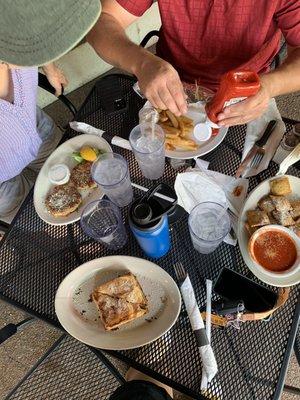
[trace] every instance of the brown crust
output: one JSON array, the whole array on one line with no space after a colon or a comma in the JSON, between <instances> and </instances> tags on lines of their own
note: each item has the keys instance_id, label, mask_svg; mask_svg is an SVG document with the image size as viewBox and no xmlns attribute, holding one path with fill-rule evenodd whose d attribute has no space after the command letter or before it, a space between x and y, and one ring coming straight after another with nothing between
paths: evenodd
<instances>
[{"instance_id":1,"label":"brown crust","mask_svg":"<svg viewBox=\"0 0 300 400\"><path fill-rule=\"evenodd\" d=\"M290 184L288 177L283 177L281 178L277 178L270 181L270 188L271 194L278 196L284 196L289 194L292 192Z\"/></svg>"},{"instance_id":2,"label":"brown crust","mask_svg":"<svg viewBox=\"0 0 300 400\"><path fill-rule=\"evenodd\" d=\"M71 175L70 180L72 184L78 188L76 189L82 189L80 190L94 188L97 186L91 175L91 170L92 162L87 161L83 161L83 162L74 167L71 173Z\"/></svg>"},{"instance_id":3,"label":"brown crust","mask_svg":"<svg viewBox=\"0 0 300 400\"><path fill-rule=\"evenodd\" d=\"M104 326L105 330L113 330L124 324L134 320L142 316L148 312L147 304L147 300L142 290L142 289L135 276L131 274L126 274L126 275L116 278L96 288L92 294L92 298L98 308L101 319Z\"/></svg>"},{"instance_id":4,"label":"brown crust","mask_svg":"<svg viewBox=\"0 0 300 400\"><path fill-rule=\"evenodd\" d=\"M137 279L133 274L130 273L125 275L118 277L108 282L101 285L96 289L99 293L106 294L112 297L121 298L131 303L135 303L143 305L147 305L147 300L139 283Z\"/></svg>"},{"instance_id":5,"label":"brown crust","mask_svg":"<svg viewBox=\"0 0 300 400\"><path fill-rule=\"evenodd\" d=\"M54 187L47 196L45 200L45 204L47 209L49 213L55 217L64 217L75 211L79 206L81 204L82 198L76 187L68 183L64 185L54 186Z\"/></svg>"}]
</instances>

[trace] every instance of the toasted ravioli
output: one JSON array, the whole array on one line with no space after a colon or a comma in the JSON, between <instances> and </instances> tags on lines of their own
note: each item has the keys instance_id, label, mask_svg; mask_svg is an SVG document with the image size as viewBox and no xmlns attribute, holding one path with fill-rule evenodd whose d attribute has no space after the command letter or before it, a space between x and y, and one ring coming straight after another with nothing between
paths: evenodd
<instances>
[{"instance_id":1,"label":"toasted ravioli","mask_svg":"<svg viewBox=\"0 0 300 400\"><path fill-rule=\"evenodd\" d=\"M268 216L266 212L265 211L255 210L250 210L248 211L247 212L247 221L249 225L251 228L256 227L262 226L270 224L270 221Z\"/></svg>"},{"instance_id":2,"label":"toasted ravioli","mask_svg":"<svg viewBox=\"0 0 300 400\"><path fill-rule=\"evenodd\" d=\"M277 178L270 181L270 190L272 195L280 196L284 196L289 194L293 192L292 191L289 180L287 177L280 177L282 178Z\"/></svg>"}]
</instances>

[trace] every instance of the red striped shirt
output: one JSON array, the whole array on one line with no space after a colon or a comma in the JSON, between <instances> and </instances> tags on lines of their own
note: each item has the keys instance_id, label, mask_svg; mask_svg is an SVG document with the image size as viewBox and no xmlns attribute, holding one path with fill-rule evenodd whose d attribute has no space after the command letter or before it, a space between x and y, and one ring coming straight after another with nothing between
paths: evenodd
<instances>
[{"instance_id":1,"label":"red striped shirt","mask_svg":"<svg viewBox=\"0 0 300 400\"><path fill-rule=\"evenodd\" d=\"M157 47L157 54L172 64L177 70L184 81L193 82L197 79L198 83L216 90L221 75L229 70L241 67L249 68L258 73L268 72L271 63L279 49L281 34L283 34L288 44L295 47L300 46L300 0L158 0L162 24L159 41ZM130 13L140 17L152 4L152 0L117 0L120 5Z\"/></svg>"}]
</instances>

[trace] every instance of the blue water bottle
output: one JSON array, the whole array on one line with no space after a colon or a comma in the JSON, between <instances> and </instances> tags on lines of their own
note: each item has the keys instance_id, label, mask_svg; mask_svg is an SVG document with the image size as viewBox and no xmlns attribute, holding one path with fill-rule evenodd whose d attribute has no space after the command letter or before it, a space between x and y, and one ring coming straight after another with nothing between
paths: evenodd
<instances>
[{"instance_id":1,"label":"blue water bottle","mask_svg":"<svg viewBox=\"0 0 300 400\"><path fill-rule=\"evenodd\" d=\"M177 197L174 191L166 184L161 183L151 188L142 198L135 201L130 208L129 213L129 224L132 231L140 246L148 257L157 258L164 256L170 249L170 240L168 218L168 214L175 208L177 201ZM169 201L167 206L163 206L159 199L154 197L155 193L162 189L167 189L168 193L172 192L172 196L175 200L171 203Z\"/></svg>"}]
</instances>

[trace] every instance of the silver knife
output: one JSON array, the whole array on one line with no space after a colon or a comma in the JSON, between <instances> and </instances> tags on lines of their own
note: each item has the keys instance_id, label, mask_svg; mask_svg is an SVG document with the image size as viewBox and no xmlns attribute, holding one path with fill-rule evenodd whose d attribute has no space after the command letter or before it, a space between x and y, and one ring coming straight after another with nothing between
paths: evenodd
<instances>
[{"instance_id":1,"label":"silver knife","mask_svg":"<svg viewBox=\"0 0 300 400\"><path fill-rule=\"evenodd\" d=\"M274 129L275 126L277 122L276 120L271 120L273 121L270 121L263 134L261 138L255 142L253 146L249 151L244 159L238 168L235 175L235 178L239 178L245 171L252 159L258 151L259 149L265 145Z\"/></svg>"}]
</instances>

